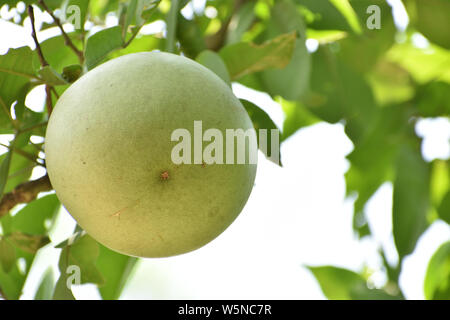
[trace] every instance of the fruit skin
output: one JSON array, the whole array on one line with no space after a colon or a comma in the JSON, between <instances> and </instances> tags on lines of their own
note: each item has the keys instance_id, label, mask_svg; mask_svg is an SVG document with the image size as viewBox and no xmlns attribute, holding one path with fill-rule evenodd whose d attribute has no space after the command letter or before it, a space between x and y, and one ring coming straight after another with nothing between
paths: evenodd
<instances>
[{"instance_id":1,"label":"fruit skin","mask_svg":"<svg viewBox=\"0 0 450 320\"><path fill-rule=\"evenodd\" d=\"M126 55L106 62L84 75L65 91L58 101L49 120L45 141L46 163L49 177L59 199L82 228L98 241L113 250L129 255L144 257L165 257L189 252L206 244L223 232L239 214L247 201L254 183L256 164L214 164L210 165L190 164L175 165L170 158L172 149L178 142L170 140L173 129L188 128L193 138L193 120L203 120L203 131L212 127L221 130L225 140L225 129L254 128L244 108L226 84L212 72L192 60L172 54L157 52L145 52Z\"/></svg>"}]
</instances>

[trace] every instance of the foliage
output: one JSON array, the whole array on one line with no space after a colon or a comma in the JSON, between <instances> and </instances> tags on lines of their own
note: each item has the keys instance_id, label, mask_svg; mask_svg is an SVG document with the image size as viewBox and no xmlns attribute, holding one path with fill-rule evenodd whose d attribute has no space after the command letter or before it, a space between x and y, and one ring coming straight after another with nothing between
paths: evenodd
<instances>
[{"instance_id":1,"label":"foliage","mask_svg":"<svg viewBox=\"0 0 450 320\"><path fill-rule=\"evenodd\" d=\"M354 229L360 238L372 236L365 214L365 204L384 182L391 182L393 186L393 236L399 257L397 265L389 265L380 249L388 279L385 287L373 289L367 282L369 275L335 267L309 267L329 299L402 299L403 295L398 284L403 259L415 250L418 239L436 218L450 223L450 160L425 161L420 151L421 139L415 132L416 121L426 117L450 117L450 85L449 4L448 0L403 0L411 21L405 31L396 30L390 6L384 0L207 0L206 6L214 8L217 16L195 11L192 17L183 16L180 10L190 3L185 0L43 1L25 0L36 9L64 12L71 5L78 5L81 13L81 27L66 35L55 36L39 43L48 65L41 65L38 52L27 47L12 49L0 57L0 134L13 134L6 153L0 155L0 198L28 180L34 166L43 166L41 146L30 141L31 135L44 137L47 119L59 95L82 74L109 59L132 52L160 50L188 56L214 71L228 84L236 82L268 94L281 105L285 115L281 139L286 140L298 130L320 121L345 124L345 132L355 145L348 157L350 168L346 174L347 194L356 197L354 204ZM17 213L0 211L0 293L4 298L19 299L37 250L49 243L49 231L60 205L55 195L50 194L31 201ZM80 231L61 245L60 278L55 282L51 268L44 274L35 299L74 299L66 285L69 275L66 271L68 265L76 264L83 272L81 283L96 283L104 299L118 299L137 259L113 252ZM424 286L426 299L450 299L449 243L445 243L434 255L430 262ZM43 112L34 112L24 104L29 91L39 85L47 86L47 109ZM269 116L257 106L247 101L242 101L257 128L277 128ZM159 20L165 21L166 33L139 34L142 27ZM372 16L366 9L371 5L377 5L380 10L380 29L368 29L368 21ZM416 47L413 40L420 32L430 42L427 48ZM107 28L103 25L107 15L116 15L118 23ZM57 22L43 25L41 29L58 28ZM318 44L317 50L307 50L307 42ZM6 0L6 6L15 7L19 0ZM20 12L20 26L27 14Z\"/></svg>"}]
</instances>

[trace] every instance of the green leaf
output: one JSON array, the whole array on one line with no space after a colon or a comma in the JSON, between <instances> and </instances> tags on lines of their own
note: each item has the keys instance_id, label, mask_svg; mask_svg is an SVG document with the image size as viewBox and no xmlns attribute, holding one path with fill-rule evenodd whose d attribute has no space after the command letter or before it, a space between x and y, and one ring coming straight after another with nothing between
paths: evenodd
<instances>
[{"instance_id":1,"label":"green leaf","mask_svg":"<svg viewBox=\"0 0 450 320\"><path fill-rule=\"evenodd\" d=\"M352 31L352 28L347 20L333 3L335 1L323 0L295 0L301 7L303 11L309 19L307 19L309 27L319 30L335 30Z\"/></svg>"},{"instance_id":2,"label":"green leaf","mask_svg":"<svg viewBox=\"0 0 450 320\"><path fill-rule=\"evenodd\" d=\"M46 67L42 67L37 73L45 83L52 86L63 85L67 84L63 77L54 70L49 66L44 66Z\"/></svg>"},{"instance_id":3,"label":"green leaf","mask_svg":"<svg viewBox=\"0 0 450 320\"><path fill-rule=\"evenodd\" d=\"M54 37L50 38L42 42L40 45L46 60L53 69L58 72L62 72L63 68L67 66L72 65L79 63L77 56L70 47L65 44L65 40L61 35ZM68 35L75 46L80 47L80 40L76 37L77 33L73 33L68 33ZM39 66L37 55L34 55L34 61L32 65Z\"/></svg>"},{"instance_id":4,"label":"green leaf","mask_svg":"<svg viewBox=\"0 0 450 320\"><path fill-rule=\"evenodd\" d=\"M369 289L366 280L356 273L352 271L341 268L330 266L322 266L320 267L308 267L318 281L323 292L326 297L331 300L375 300L398 299L398 297L394 297L379 289Z\"/></svg>"},{"instance_id":5,"label":"green leaf","mask_svg":"<svg viewBox=\"0 0 450 320\"><path fill-rule=\"evenodd\" d=\"M11 158L12 152L11 150L6 153L6 155L0 165L0 199L2 198L5 187L7 183L9 172L11 162Z\"/></svg>"},{"instance_id":6,"label":"green leaf","mask_svg":"<svg viewBox=\"0 0 450 320\"><path fill-rule=\"evenodd\" d=\"M72 289L67 286L67 275L66 275L62 273L61 274L55 286L55 287L52 298L54 300L76 300L71 290Z\"/></svg>"},{"instance_id":7,"label":"green leaf","mask_svg":"<svg viewBox=\"0 0 450 320\"><path fill-rule=\"evenodd\" d=\"M279 139L278 140L277 150L272 150L272 137L271 130L276 130L279 135L279 130L267 113L260 108L254 104L246 100L240 99L241 102L245 108L251 119L253 123L254 128L257 134L258 142L259 149L263 152L267 159L268 159L276 164L281 166L280 150L280 146ZM266 146L261 144L260 129L266 129L266 137L262 137L266 142Z\"/></svg>"},{"instance_id":8,"label":"green leaf","mask_svg":"<svg viewBox=\"0 0 450 320\"><path fill-rule=\"evenodd\" d=\"M317 117L310 112L301 102L297 101L291 101L285 100L280 97L277 100L281 105L285 115L285 119L283 124L283 128L281 140L284 141L298 130L301 128L314 124L320 121Z\"/></svg>"},{"instance_id":9,"label":"green leaf","mask_svg":"<svg viewBox=\"0 0 450 320\"><path fill-rule=\"evenodd\" d=\"M416 81L423 84L424 83L432 81L443 81L450 82L450 68L446 67L450 64L450 51L441 48L432 44L425 50L417 47L413 45L411 38L404 42L395 44L387 53L386 57L388 60L398 64L408 71Z\"/></svg>"},{"instance_id":10,"label":"green leaf","mask_svg":"<svg viewBox=\"0 0 450 320\"><path fill-rule=\"evenodd\" d=\"M64 80L70 83L72 83L79 78L82 74L83 70L81 65L75 64L77 65L71 65L63 68L62 74L61 75Z\"/></svg>"},{"instance_id":11,"label":"green leaf","mask_svg":"<svg viewBox=\"0 0 450 320\"><path fill-rule=\"evenodd\" d=\"M30 79L37 79L34 73L34 69L32 66L32 61L35 56L34 52L28 47L22 47L17 49L11 49L5 54L0 56L0 130L3 131L6 129L12 129L12 119L10 111L10 107L14 102L23 98L29 86ZM13 132L4 132L8 134Z\"/></svg>"},{"instance_id":12,"label":"green leaf","mask_svg":"<svg viewBox=\"0 0 450 320\"><path fill-rule=\"evenodd\" d=\"M288 100L297 100L308 88L309 83L311 62L309 54L305 44L306 37L305 27L302 16L298 12L292 2L284 0L276 3L272 10L272 19L269 24L266 31L270 37L277 36L284 33L295 32L299 34L299 38L295 40L294 49L290 61L283 69L271 69L265 70L260 74L261 82L268 93L273 96L279 95Z\"/></svg>"},{"instance_id":13,"label":"green leaf","mask_svg":"<svg viewBox=\"0 0 450 320\"><path fill-rule=\"evenodd\" d=\"M166 39L167 39L166 43L166 47L165 50L172 53L175 52L176 33L177 27L177 23L178 13L181 8L179 8L179 0L172 0L171 2L170 9L167 15L166 20L166 26L167 34Z\"/></svg>"},{"instance_id":14,"label":"green leaf","mask_svg":"<svg viewBox=\"0 0 450 320\"><path fill-rule=\"evenodd\" d=\"M444 48L450 49L450 25L449 21L450 1L446 0L415 0L407 2L406 7L412 23L417 29L419 31L431 41Z\"/></svg>"},{"instance_id":15,"label":"green leaf","mask_svg":"<svg viewBox=\"0 0 450 320\"><path fill-rule=\"evenodd\" d=\"M86 65L89 70L99 64L108 54L114 50L120 48L123 44L120 25L114 27L108 28L100 31L88 38L86 46L86 50L85 54L86 60Z\"/></svg>"},{"instance_id":16,"label":"green leaf","mask_svg":"<svg viewBox=\"0 0 450 320\"><path fill-rule=\"evenodd\" d=\"M37 235L31 235L20 232L15 232L10 234L5 237L11 244L20 249L24 251L29 253L34 254L42 247L51 242L47 236Z\"/></svg>"},{"instance_id":17,"label":"green leaf","mask_svg":"<svg viewBox=\"0 0 450 320\"><path fill-rule=\"evenodd\" d=\"M421 116L425 117L429 117L450 116L450 84L446 82L440 81L435 81L419 86L417 89L415 100Z\"/></svg>"},{"instance_id":18,"label":"green leaf","mask_svg":"<svg viewBox=\"0 0 450 320\"><path fill-rule=\"evenodd\" d=\"M15 250L12 246L7 240L7 239L3 237L1 238L0 239L0 267L2 267L4 272L9 273L11 269L12 269L15 263L16 259L16 254Z\"/></svg>"},{"instance_id":19,"label":"green leaf","mask_svg":"<svg viewBox=\"0 0 450 320\"><path fill-rule=\"evenodd\" d=\"M115 300L119 298L124 287L127 281L131 275L138 260L137 258L120 254L107 248L102 245L99 245L100 249L99 257L98 257L96 265L103 276L105 280L104 285L100 286L99 289L101 295L104 300Z\"/></svg>"},{"instance_id":20,"label":"green leaf","mask_svg":"<svg viewBox=\"0 0 450 320\"><path fill-rule=\"evenodd\" d=\"M40 284L34 297L34 300L51 300L53 295L54 287L54 275L51 267L49 267L45 272L41 280Z\"/></svg>"},{"instance_id":21,"label":"green leaf","mask_svg":"<svg viewBox=\"0 0 450 320\"><path fill-rule=\"evenodd\" d=\"M62 265L67 268L59 270L65 274L68 266L74 265L80 267L81 277L81 283L94 283L102 285L105 281L102 275L95 265L96 262L99 255L99 245L93 238L86 234L85 234L80 237L77 237L73 243L69 243L63 250L61 254L60 263L61 263L62 259L66 259Z\"/></svg>"},{"instance_id":22,"label":"green leaf","mask_svg":"<svg viewBox=\"0 0 450 320\"><path fill-rule=\"evenodd\" d=\"M206 44L205 39L201 30L196 21L197 20L189 20L183 17L180 12L178 16L178 20L176 28L176 36L180 42L181 48L184 54L188 57L193 58L206 49Z\"/></svg>"},{"instance_id":23,"label":"green leaf","mask_svg":"<svg viewBox=\"0 0 450 320\"><path fill-rule=\"evenodd\" d=\"M132 23L133 21L136 22L136 16L140 16L140 12L137 12L138 6L138 0L130 0L126 7L126 14L122 28L122 37L124 41L125 41L128 30L128 28Z\"/></svg>"},{"instance_id":24,"label":"green leaf","mask_svg":"<svg viewBox=\"0 0 450 320\"><path fill-rule=\"evenodd\" d=\"M424 288L425 298L429 300L450 300L450 240L440 246L436 252L433 255L429 262L425 278L424 284Z\"/></svg>"},{"instance_id":25,"label":"green leaf","mask_svg":"<svg viewBox=\"0 0 450 320\"><path fill-rule=\"evenodd\" d=\"M226 83L230 86L230 77L226 66L220 55L214 52L209 50L205 50L197 56L196 61L206 67L212 71L217 75Z\"/></svg>"},{"instance_id":26,"label":"green leaf","mask_svg":"<svg viewBox=\"0 0 450 320\"><path fill-rule=\"evenodd\" d=\"M54 218L60 207L60 203L54 193L40 198L31 202L21 210L17 214L13 216L11 223L11 232L23 232L32 235L42 235L46 234L48 230L48 226L46 226L46 221L52 221Z\"/></svg>"},{"instance_id":27,"label":"green leaf","mask_svg":"<svg viewBox=\"0 0 450 320\"><path fill-rule=\"evenodd\" d=\"M256 18L254 9L257 2L252 0L251 2L247 2L239 8L238 12L233 16L228 29L226 39L226 44L231 44L235 43L240 42L243 35L251 26L255 19Z\"/></svg>"},{"instance_id":28,"label":"green leaf","mask_svg":"<svg viewBox=\"0 0 450 320\"><path fill-rule=\"evenodd\" d=\"M247 74L263 70L269 68L283 68L287 66L290 61L294 51L296 36L295 32L284 34L278 37L268 41L260 45L242 42L224 47L219 53L226 64L232 80L235 80Z\"/></svg>"},{"instance_id":29,"label":"green leaf","mask_svg":"<svg viewBox=\"0 0 450 320\"><path fill-rule=\"evenodd\" d=\"M417 240L427 227L426 217L429 209L430 201L429 197L430 193L430 171L429 165L422 159L419 148L413 149L403 144L396 162L396 176L394 182L393 205L393 229L394 239L400 258L402 258L414 250Z\"/></svg>"},{"instance_id":30,"label":"green leaf","mask_svg":"<svg viewBox=\"0 0 450 320\"><path fill-rule=\"evenodd\" d=\"M450 224L450 191L448 191L442 200L438 208L438 212L439 218L446 222L446 223Z\"/></svg>"}]
</instances>

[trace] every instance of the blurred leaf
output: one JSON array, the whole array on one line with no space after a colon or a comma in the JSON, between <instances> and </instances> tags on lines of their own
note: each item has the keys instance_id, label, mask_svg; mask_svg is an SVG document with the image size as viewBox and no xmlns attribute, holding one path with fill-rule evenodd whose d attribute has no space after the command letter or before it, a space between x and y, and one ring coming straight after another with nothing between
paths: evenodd
<instances>
[{"instance_id":1,"label":"blurred leaf","mask_svg":"<svg viewBox=\"0 0 450 320\"><path fill-rule=\"evenodd\" d=\"M310 28L321 30L334 30L353 31L349 24L347 20L331 1L327 0L295 0L295 2L301 5L301 7L305 8L310 11L313 15L306 15L313 19L307 22Z\"/></svg>"},{"instance_id":2,"label":"blurred leaf","mask_svg":"<svg viewBox=\"0 0 450 320\"><path fill-rule=\"evenodd\" d=\"M449 20L450 4L449 0L415 0L411 1L407 1L407 5L406 7L412 23L417 29L419 31L431 41L446 49L450 49L450 22Z\"/></svg>"},{"instance_id":3,"label":"blurred leaf","mask_svg":"<svg viewBox=\"0 0 450 320\"><path fill-rule=\"evenodd\" d=\"M8 178L11 160L12 151L11 150L6 153L6 154L0 165L0 199L2 198L3 194Z\"/></svg>"},{"instance_id":4,"label":"blurred leaf","mask_svg":"<svg viewBox=\"0 0 450 320\"><path fill-rule=\"evenodd\" d=\"M276 99L281 105L284 113L286 117L283 124L283 130L281 140L284 141L293 134L299 129L316 123L320 121L317 117L312 114L301 102L297 101L297 102L285 100L281 98Z\"/></svg>"},{"instance_id":5,"label":"blurred leaf","mask_svg":"<svg viewBox=\"0 0 450 320\"><path fill-rule=\"evenodd\" d=\"M108 28L100 31L88 38L86 46L86 50L85 54L86 60L86 65L89 70L97 65L111 52L116 49L120 48L123 44L121 29L118 25L114 27Z\"/></svg>"},{"instance_id":6,"label":"blurred leaf","mask_svg":"<svg viewBox=\"0 0 450 320\"><path fill-rule=\"evenodd\" d=\"M295 43L293 52L289 63L282 69L271 69L265 70L260 74L261 82L264 86L266 91L273 96L279 95L288 100L297 100L308 89L310 74L310 69L311 65L310 56L305 45L306 35L305 27L302 16L298 12L292 2L284 0L276 3L272 10L272 19L267 28L267 31L270 37L274 37L283 34L291 32L296 32L299 36Z\"/></svg>"},{"instance_id":7,"label":"blurred leaf","mask_svg":"<svg viewBox=\"0 0 450 320\"><path fill-rule=\"evenodd\" d=\"M15 232L7 235L6 237L9 242L18 248L26 252L34 254L42 247L51 242L47 236L37 235L31 235L20 232Z\"/></svg>"},{"instance_id":8,"label":"blurred leaf","mask_svg":"<svg viewBox=\"0 0 450 320\"><path fill-rule=\"evenodd\" d=\"M425 117L429 117L450 116L450 84L446 82L440 81L434 81L418 87L415 99L418 108L421 116Z\"/></svg>"},{"instance_id":9,"label":"blurred leaf","mask_svg":"<svg viewBox=\"0 0 450 320\"><path fill-rule=\"evenodd\" d=\"M254 9L257 2L255 1L251 1L243 4L239 9L237 13L233 16L228 29L226 39L226 44L230 44L240 42L244 33L250 28L255 19L255 14Z\"/></svg>"},{"instance_id":10,"label":"blurred leaf","mask_svg":"<svg viewBox=\"0 0 450 320\"><path fill-rule=\"evenodd\" d=\"M62 85L67 84L63 77L54 70L49 66L44 66L46 67L42 67L38 72L38 75L43 79L46 84L53 86Z\"/></svg>"},{"instance_id":11,"label":"blurred leaf","mask_svg":"<svg viewBox=\"0 0 450 320\"><path fill-rule=\"evenodd\" d=\"M378 62L367 76L374 93L375 98L379 105L385 106L405 102L410 100L414 97L415 91L415 85L408 71L397 64L383 59Z\"/></svg>"},{"instance_id":12,"label":"blurred leaf","mask_svg":"<svg viewBox=\"0 0 450 320\"><path fill-rule=\"evenodd\" d=\"M7 240L6 238L2 237L0 237L0 267L3 268L3 271L8 274L13 267L15 263L16 259L16 254L15 250L12 246Z\"/></svg>"},{"instance_id":13,"label":"blurred leaf","mask_svg":"<svg viewBox=\"0 0 450 320\"><path fill-rule=\"evenodd\" d=\"M448 191L442 200L438 208L438 212L439 218L446 222L446 223L450 224L450 191Z\"/></svg>"},{"instance_id":14,"label":"blurred leaf","mask_svg":"<svg viewBox=\"0 0 450 320\"><path fill-rule=\"evenodd\" d=\"M98 17L103 20L108 12L116 11L118 10L118 6L119 0L96 0L94 1L90 1L89 4L89 10L90 14L94 17Z\"/></svg>"},{"instance_id":15,"label":"blurred leaf","mask_svg":"<svg viewBox=\"0 0 450 320\"><path fill-rule=\"evenodd\" d=\"M294 32L288 34L284 34L274 39L268 41L260 45L242 42L224 47L219 53L226 64L232 80L237 79L242 76L269 68L283 68L290 62L294 49L296 36Z\"/></svg>"},{"instance_id":16,"label":"blurred leaf","mask_svg":"<svg viewBox=\"0 0 450 320\"><path fill-rule=\"evenodd\" d=\"M450 240L440 246L434 254L429 262L428 267L425 278L424 287L425 298L429 300L450 300Z\"/></svg>"},{"instance_id":17,"label":"blurred leaf","mask_svg":"<svg viewBox=\"0 0 450 320\"><path fill-rule=\"evenodd\" d=\"M138 0L131 0L127 3L126 10L126 14L123 26L122 27L122 36L124 42L128 31L128 27L132 24L133 20L136 24L136 17L140 17L141 13L139 10L142 10L142 7L138 6Z\"/></svg>"},{"instance_id":18,"label":"blurred leaf","mask_svg":"<svg viewBox=\"0 0 450 320\"><path fill-rule=\"evenodd\" d=\"M40 284L34 297L34 300L51 300L53 295L54 287L54 277L53 272L51 267L49 267L45 272L41 280Z\"/></svg>"},{"instance_id":19,"label":"blurred leaf","mask_svg":"<svg viewBox=\"0 0 450 320\"><path fill-rule=\"evenodd\" d=\"M336 267L328 266L322 266L320 267L308 267L318 281L323 292L326 297L331 300L387 300L398 299L398 297L391 296L382 290L376 289L368 289L366 280L364 279L358 274L352 271Z\"/></svg>"},{"instance_id":20,"label":"blurred leaf","mask_svg":"<svg viewBox=\"0 0 450 320\"><path fill-rule=\"evenodd\" d=\"M99 289L101 295L104 300L114 300L119 299L121 293L135 266L138 259L134 257L123 255L113 251L99 244L100 250L96 265L98 269L101 273L105 280L104 285L100 286Z\"/></svg>"},{"instance_id":21,"label":"blurred leaf","mask_svg":"<svg viewBox=\"0 0 450 320\"><path fill-rule=\"evenodd\" d=\"M387 53L385 57L389 60L398 64L408 71L417 82L424 83L436 80L450 82L450 51L431 45L426 49L417 48L412 44L412 40L409 38L407 42L395 44Z\"/></svg>"},{"instance_id":22,"label":"blurred leaf","mask_svg":"<svg viewBox=\"0 0 450 320\"><path fill-rule=\"evenodd\" d=\"M197 56L196 61L206 67L212 71L217 75L226 83L230 86L230 77L226 66L220 55L214 52L209 50L205 50Z\"/></svg>"},{"instance_id":23,"label":"blurred leaf","mask_svg":"<svg viewBox=\"0 0 450 320\"><path fill-rule=\"evenodd\" d=\"M195 20L189 20L183 17L180 12L178 16L178 22L176 28L176 36L180 42L181 48L184 54L188 57L193 58L206 49L206 43L202 32L197 24Z\"/></svg>"},{"instance_id":24,"label":"blurred leaf","mask_svg":"<svg viewBox=\"0 0 450 320\"><path fill-rule=\"evenodd\" d=\"M71 290L67 285L67 276L61 273L61 274L55 286L55 287L52 298L54 300L76 300Z\"/></svg>"},{"instance_id":25,"label":"blurred leaf","mask_svg":"<svg viewBox=\"0 0 450 320\"><path fill-rule=\"evenodd\" d=\"M246 100L240 99L241 102L245 108L253 123L254 128L257 134L258 142L259 149L263 152L267 159L268 159L276 164L281 166L280 147L280 143L278 143L277 150L272 150L272 137L271 130L277 130L279 134L280 132L278 128L266 112L254 104ZM265 129L267 134L263 139L267 142L265 147L261 144L260 129Z\"/></svg>"},{"instance_id":26,"label":"blurred leaf","mask_svg":"<svg viewBox=\"0 0 450 320\"><path fill-rule=\"evenodd\" d=\"M400 257L402 258L414 250L417 240L427 227L426 218L429 208L430 201L429 197L430 191L429 185L430 181L429 172L429 165L422 159L419 148L416 150L402 144L396 163L396 176L394 182L393 207L393 228L394 240Z\"/></svg>"},{"instance_id":27,"label":"blurred leaf","mask_svg":"<svg viewBox=\"0 0 450 320\"><path fill-rule=\"evenodd\" d=\"M181 8L179 6L179 1L181 0L172 0L170 5L170 9L168 15L167 13L166 22L166 26L167 34L166 39L167 39L165 51L172 53L176 52L175 51L176 34L178 13Z\"/></svg>"},{"instance_id":28,"label":"blurred leaf","mask_svg":"<svg viewBox=\"0 0 450 320\"><path fill-rule=\"evenodd\" d=\"M32 235L43 235L47 233L48 229L46 226L46 221L52 221L61 206L55 194L51 194L40 198L31 202L13 216L11 223L11 231L14 232L16 231L26 233Z\"/></svg>"},{"instance_id":29,"label":"blurred leaf","mask_svg":"<svg viewBox=\"0 0 450 320\"><path fill-rule=\"evenodd\" d=\"M108 55L107 59L111 59L127 54L138 52L151 51L157 49L159 49L163 40L152 35L139 35L125 48L121 48L112 52Z\"/></svg>"}]
</instances>

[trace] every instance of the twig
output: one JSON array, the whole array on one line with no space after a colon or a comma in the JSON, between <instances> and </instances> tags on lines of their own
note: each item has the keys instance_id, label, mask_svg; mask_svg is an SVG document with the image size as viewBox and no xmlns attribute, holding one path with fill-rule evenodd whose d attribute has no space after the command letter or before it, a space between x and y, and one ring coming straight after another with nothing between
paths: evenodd
<instances>
[{"instance_id":1,"label":"twig","mask_svg":"<svg viewBox=\"0 0 450 320\"><path fill-rule=\"evenodd\" d=\"M4 195L0 202L0 218L5 215L13 208L17 205L21 203L28 203L35 199L39 193L47 191L51 191L53 189L50 182L48 175L46 175L36 180L28 181L22 184L18 185L15 189L8 193Z\"/></svg>"},{"instance_id":2,"label":"twig","mask_svg":"<svg viewBox=\"0 0 450 320\"><path fill-rule=\"evenodd\" d=\"M56 17L51 9L45 4L44 0L39 0L39 4L43 7L45 11L47 11L61 31L63 38L64 36L65 44L68 46L74 51L78 58L80 62L82 65L84 61L84 57L83 52L78 49L73 43L69 37L64 30L60 20Z\"/></svg>"},{"instance_id":3,"label":"twig","mask_svg":"<svg viewBox=\"0 0 450 320\"><path fill-rule=\"evenodd\" d=\"M39 123L28 127L20 130L18 133L18 135L25 132L31 131L37 128L44 126L48 124L48 121L44 121L44 122Z\"/></svg>"},{"instance_id":4,"label":"twig","mask_svg":"<svg viewBox=\"0 0 450 320\"><path fill-rule=\"evenodd\" d=\"M134 39L136 37L140 30L144 25L145 24L141 24L135 31L131 36L130 39L123 44L122 48L126 48Z\"/></svg>"},{"instance_id":5,"label":"twig","mask_svg":"<svg viewBox=\"0 0 450 320\"><path fill-rule=\"evenodd\" d=\"M0 146L7 148L20 155L35 163L38 165L45 167L44 164L39 162L35 156L29 153L17 148L0 143ZM40 157L39 159L41 159Z\"/></svg>"},{"instance_id":6,"label":"twig","mask_svg":"<svg viewBox=\"0 0 450 320\"><path fill-rule=\"evenodd\" d=\"M37 51L40 62L43 67L49 65L47 61L46 61L44 57L38 41L36 33L35 24L34 10L32 5L29 5L28 8L28 14L30 18L31 22L32 30L32 36L36 46L36 51Z\"/></svg>"},{"instance_id":7,"label":"twig","mask_svg":"<svg viewBox=\"0 0 450 320\"><path fill-rule=\"evenodd\" d=\"M48 115L50 116L53 110L53 105L51 93L52 86L47 85L45 86L46 96L46 102Z\"/></svg>"}]
</instances>

